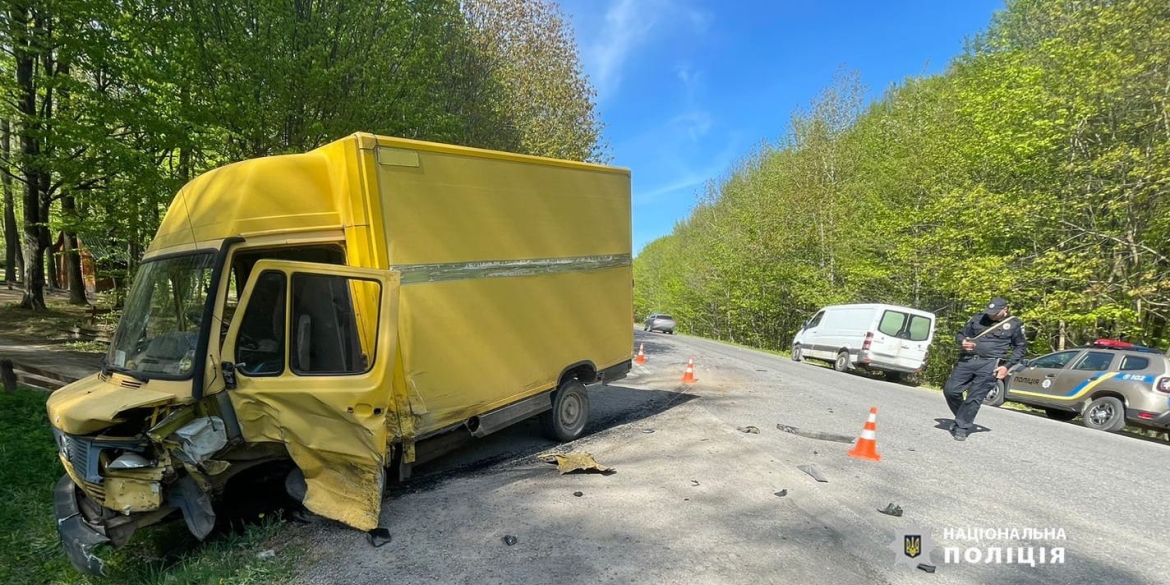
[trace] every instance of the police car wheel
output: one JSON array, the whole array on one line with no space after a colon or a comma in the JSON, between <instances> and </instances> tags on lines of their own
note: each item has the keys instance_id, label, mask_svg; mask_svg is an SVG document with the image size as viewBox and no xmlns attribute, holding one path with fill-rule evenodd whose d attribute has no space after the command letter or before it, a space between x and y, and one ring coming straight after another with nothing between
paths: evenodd
<instances>
[{"instance_id":1,"label":"police car wheel","mask_svg":"<svg viewBox=\"0 0 1170 585\"><path fill-rule=\"evenodd\" d=\"M1109 396L1094 399L1085 409L1082 415L1082 423L1088 428L1110 432L1121 430L1125 425L1125 419L1124 406L1119 399Z\"/></svg>"},{"instance_id":2,"label":"police car wheel","mask_svg":"<svg viewBox=\"0 0 1170 585\"><path fill-rule=\"evenodd\" d=\"M995 407L1001 406L1004 403L1006 394L1003 381L998 381L984 399L982 404L986 406Z\"/></svg>"}]
</instances>

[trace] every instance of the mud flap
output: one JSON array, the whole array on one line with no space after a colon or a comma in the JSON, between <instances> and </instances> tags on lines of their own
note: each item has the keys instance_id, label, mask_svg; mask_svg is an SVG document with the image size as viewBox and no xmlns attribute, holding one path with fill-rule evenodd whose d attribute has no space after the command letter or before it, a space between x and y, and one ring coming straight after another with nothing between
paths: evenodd
<instances>
[{"instance_id":1,"label":"mud flap","mask_svg":"<svg viewBox=\"0 0 1170 585\"><path fill-rule=\"evenodd\" d=\"M77 498L77 488L67 473L58 482L54 491L54 506L57 519L57 528L62 546L71 564L80 572L96 576L104 576L104 561L94 554L93 550L98 546L111 543L110 539L97 529L87 523L81 513Z\"/></svg>"},{"instance_id":2,"label":"mud flap","mask_svg":"<svg viewBox=\"0 0 1170 585\"><path fill-rule=\"evenodd\" d=\"M167 504L181 511L189 531L201 541L211 532L215 525L216 517L209 496L201 490L193 478L189 476L184 476L170 487L167 499Z\"/></svg>"}]
</instances>

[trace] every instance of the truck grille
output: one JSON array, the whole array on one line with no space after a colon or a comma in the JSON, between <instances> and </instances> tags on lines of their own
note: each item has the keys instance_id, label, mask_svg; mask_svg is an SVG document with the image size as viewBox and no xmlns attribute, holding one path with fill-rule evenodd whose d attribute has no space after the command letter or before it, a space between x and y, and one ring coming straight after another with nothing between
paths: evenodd
<instances>
[{"instance_id":1,"label":"truck grille","mask_svg":"<svg viewBox=\"0 0 1170 585\"><path fill-rule=\"evenodd\" d=\"M59 451L69 463L76 475L81 479L89 483L100 484L102 480L98 467L98 460L100 453L100 449L95 449L93 440L85 437L81 437L67 434L54 429L54 433Z\"/></svg>"}]
</instances>

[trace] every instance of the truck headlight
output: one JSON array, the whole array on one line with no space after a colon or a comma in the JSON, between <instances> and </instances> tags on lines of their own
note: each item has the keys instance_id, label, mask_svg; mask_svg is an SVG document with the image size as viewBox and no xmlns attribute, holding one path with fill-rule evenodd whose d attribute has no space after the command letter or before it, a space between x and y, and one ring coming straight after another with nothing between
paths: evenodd
<instances>
[{"instance_id":1,"label":"truck headlight","mask_svg":"<svg viewBox=\"0 0 1170 585\"><path fill-rule=\"evenodd\" d=\"M117 458L108 465L105 469L114 470L124 470L146 468L151 466L149 461L139 454L131 452L127 452Z\"/></svg>"}]
</instances>

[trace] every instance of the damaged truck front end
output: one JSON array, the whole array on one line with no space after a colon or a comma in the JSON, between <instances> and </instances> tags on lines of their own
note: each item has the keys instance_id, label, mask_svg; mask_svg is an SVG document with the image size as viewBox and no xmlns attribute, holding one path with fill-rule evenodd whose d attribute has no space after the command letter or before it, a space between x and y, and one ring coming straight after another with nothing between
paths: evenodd
<instances>
[{"instance_id":1,"label":"damaged truck front end","mask_svg":"<svg viewBox=\"0 0 1170 585\"><path fill-rule=\"evenodd\" d=\"M54 502L62 545L73 566L88 574L102 574L103 562L94 549L102 545L123 546L137 529L157 522L180 513L194 536L204 538L216 524L211 495L224 486L231 463L212 458L227 449L230 438L241 435L230 406L221 400L196 400L192 390L195 384L202 385L198 356L207 345L209 332L200 326L209 313L208 292L215 290L217 255L213 250L160 259L144 264L128 297L123 317L104 362L103 371L62 388L50 397L47 408L60 460L66 472L55 488Z\"/></svg>"},{"instance_id":2,"label":"damaged truck front end","mask_svg":"<svg viewBox=\"0 0 1170 585\"><path fill-rule=\"evenodd\" d=\"M221 251L193 252L153 258L143 264L131 290L102 371L54 392L46 406L65 476L58 482L54 500L62 545L72 564L83 573L104 574L100 546L124 546L138 528L180 518L200 541L216 527L216 507L235 478L252 469L260 475L300 468L305 486L302 504L310 511L364 530L373 528L379 512L389 438L387 424L390 385L386 376L396 352L393 333L378 335L378 316L394 323L397 277L383 271L262 259L271 250L250 251L239 239L224 243ZM338 334L340 321L350 335L342 340L350 353L334 356L339 345L296 346L297 341ZM230 269L232 288L222 277L228 254L238 260ZM369 313L373 325L363 330L357 316ZM291 342L291 322L299 325Z\"/></svg>"},{"instance_id":3,"label":"damaged truck front end","mask_svg":"<svg viewBox=\"0 0 1170 585\"><path fill-rule=\"evenodd\" d=\"M215 515L211 503L211 495L224 484L229 463L210 458L228 444L227 424L218 413L197 413L193 405L174 407L169 403L146 409L132 409L124 422L94 434L70 434L55 426L54 433L61 462L67 472L55 487L54 502L59 533L63 547L72 564L84 573L102 575L103 561L95 549L101 545L123 546L138 528L157 523L175 514L181 514L192 534L201 539L210 533L215 524ZM78 384L117 384L116 378L100 375ZM123 432L136 423L142 423L142 431L137 433Z\"/></svg>"}]
</instances>

